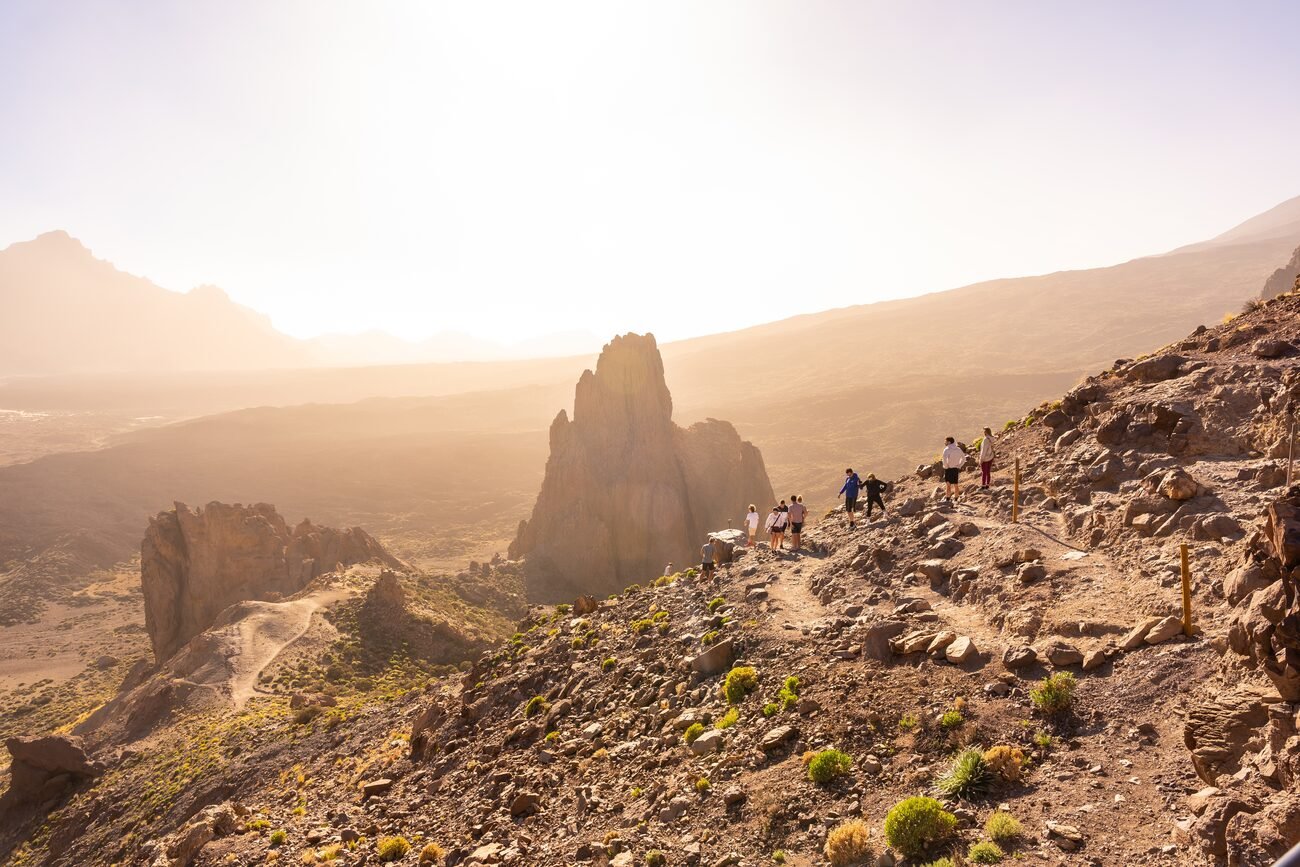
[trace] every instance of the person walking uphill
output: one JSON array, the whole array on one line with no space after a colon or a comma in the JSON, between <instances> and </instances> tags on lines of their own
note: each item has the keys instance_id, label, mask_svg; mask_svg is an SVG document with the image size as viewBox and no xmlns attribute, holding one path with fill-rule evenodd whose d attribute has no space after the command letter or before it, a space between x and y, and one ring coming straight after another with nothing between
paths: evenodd
<instances>
[{"instance_id":1,"label":"person walking uphill","mask_svg":"<svg viewBox=\"0 0 1300 867\"><path fill-rule=\"evenodd\" d=\"M747 529L748 541L748 547L754 547L756 534L759 525L760 517L754 504L750 504L744 521Z\"/></svg>"},{"instance_id":2,"label":"person walking uphill","mask_svg":"<svg viewBox=\"0 0 1300 867\"><path fill-rule=\"evenodd\" d=\"M779 550L783 533L788 516L788 512L782 512L779 505L774 505L766 521L766 529L770 534L769 547L774 551Z\"/></svg>"},{"instance_id":3,"label":"person walking uphill","mask_svg":"<svg viewBox=\"0 0 1300 867\"><path fill-rule=\"evenodd\" d=\"M984 427L979 454L979 460L981 471L981 487L986 489L990 486L992 465L994 460L993 434L990 428Z\"/></svg>"},{"instance_id":4,"label":"person walking uphill","mask_svg":"<svg viewBox=\"0 0 1300 867\"><path fill-rule=\"evenodd\" d=\"M788 517L792 543L792 550L798 552L801 548L801 534L807 511L800 498L796 495L791 495L791 499L788 509Z\"/></svg>"},{"instance_id":5,"label":"person walking uphill","mask_svg":"<svg viewBox=\"0 0 1300 867\"><path fill-rule=\"evenodd\" d=\"M857 502L861 481L858 475L850 468L846 468L845 473L846 478L839 493L845 500L845 507L850 528L855 527L855 514L857 506Z\"/></svg>"},{"instance_id":6,"label":"person walking uphill","mask_svg":"<svg viewBox=\"0 0 1300 867\"><path fill-rule=\"evenodd\" d=\"M866 503L866 517L869 522L872 514L873 505L878 506L883 516L885 510L882 495L889 487L888 483L878 480L874 474L868 474L864 484L867 496Z\"/></svg>"},{"instance_id":7,"label":"person walking uphill","mask_svg":"<svg viewBox=\"0 0 1300 867\"><path fill-rule=\"evenodd\" d=\"M715 551L713 541L710 537L701 548L702 571L701 576L701 580L708 580L715 577Z\"/></svg>"},{"instance_id":8,"label":"person walking uphill","mask_svg":"<svg viewBox=\"0 0 1300 867\"><path fill-rule=\"evenodd\" d=\"M942 454L942 463L946 488L945 495L947 500L951 503L960 497L960 473L966 461L966 454L953 437L949 436Z\"/></svg>"}]
</instances>

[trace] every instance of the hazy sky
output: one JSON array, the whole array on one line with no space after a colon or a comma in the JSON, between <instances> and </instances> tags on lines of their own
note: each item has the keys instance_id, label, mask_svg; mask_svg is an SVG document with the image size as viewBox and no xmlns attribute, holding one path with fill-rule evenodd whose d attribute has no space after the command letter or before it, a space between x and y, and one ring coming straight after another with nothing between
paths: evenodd
<instances>
[{"instance_id":1,"label":"hazy sky","mask_svg":"<svg viewBox=\"0 0 1300 867\"><path fill-rule=\"evenodd\" d=\"M654 330L662 340L724 330L805 312L955 286L987 278L1107 264L1201 240L1300 192L1299 4L1291 2L787 2L348 2L60 2L5 0L0 5L0 246L64 227L103 257L174 290L214 282L294 335L381 328L413 338L450 328L508 341L545 332Z\"/></svg>"}]
</instances>

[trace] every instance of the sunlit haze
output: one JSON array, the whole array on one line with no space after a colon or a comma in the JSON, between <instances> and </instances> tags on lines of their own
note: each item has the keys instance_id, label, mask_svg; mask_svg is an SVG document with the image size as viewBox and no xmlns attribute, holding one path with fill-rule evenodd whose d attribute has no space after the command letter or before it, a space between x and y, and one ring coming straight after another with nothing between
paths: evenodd
<instances>
[{"instance_id":1,"label":"sunlit haze","mask_svg":"<svg viewBox=\"0 0 1300 867\"><path fill-rule=\"evenodd\" d=\"M1293 111L1300 74L1300 5L1205 3L758 3L331 3L313 2L105 3L6 2L0 10L0 246L63 228L117 266L175 290L215 283L295 336L380 329L412 339L451 329L506 342L559 332L654 331L664 340L717 332L801 313L942 289L989 278L1107 264L1201 240L1300 192L1300 117Z\"/></svg>"}]
</instances>

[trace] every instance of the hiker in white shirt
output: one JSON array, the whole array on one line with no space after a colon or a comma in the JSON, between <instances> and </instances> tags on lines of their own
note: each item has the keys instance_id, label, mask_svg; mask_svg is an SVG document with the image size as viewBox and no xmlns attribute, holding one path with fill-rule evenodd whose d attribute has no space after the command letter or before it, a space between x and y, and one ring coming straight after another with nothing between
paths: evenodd
<instances>
[{"instance_id":1,"label":"hiker in white shirt","mask_svg":"<svg viewBox=\"0 0 1300 867\"><path fill-rule=\"evenodd\" d=\"M992 465L994 458L993 435L991 429L986 427L983 431L979 454L979 460L981 471L981 487L986 489L990 486Z\"/></svg>"},{"instance_id":2,"label":"hiker in white shirt","mask_svg":"<svg viewBox=\"0 0 1300 867\"><path fill-rule=\"evenodd\" d=\"M963 449L958 445L953 437L948 436L942 454L942 463L946 488L945 495L949 502L952 502L960 497L960 490L959 477L967 456Z\"/></svg>"},{"instance_id":3,"label":"hiker in white shirt","mask_svg":"<svg viewBox=\"0 0 1300 867\"><path fill-rule=\"evenodd\" d=\"M755 547L756 534L760 519L760 517L754 504L750 504L748 508L748 512L744 520L747 528L748 538L748 547Z\"/></svg>"}]
</instances>

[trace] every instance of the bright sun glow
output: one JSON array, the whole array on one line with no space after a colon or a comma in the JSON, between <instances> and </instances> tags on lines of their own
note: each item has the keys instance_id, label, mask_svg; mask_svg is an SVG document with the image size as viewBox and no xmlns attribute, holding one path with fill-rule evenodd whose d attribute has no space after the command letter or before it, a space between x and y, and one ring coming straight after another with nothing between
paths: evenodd
<instances>
[{"instance_id":1,"label":"bright sun glow","mask_svg":"<svg viewBox=\"0 0 1300 867\"><path fill-rule=\"evenodd\" d=\"M663 340L721 331L800 313L941 289L987 278L1105 264L1199 240L1300 191L1300 120L1290 111L1300 67L1291 40L1298 13L1282 3L1250 17L1198 3L591 3L251 2L159 4L125 17L117 4L17 2L0 9L0 200L0 246L63 227L103 257L174 290L214 282L294 335L381 329L414 338L453 329L508 342L552 333L654 330Z\"/></svg>"}]
</instances>

